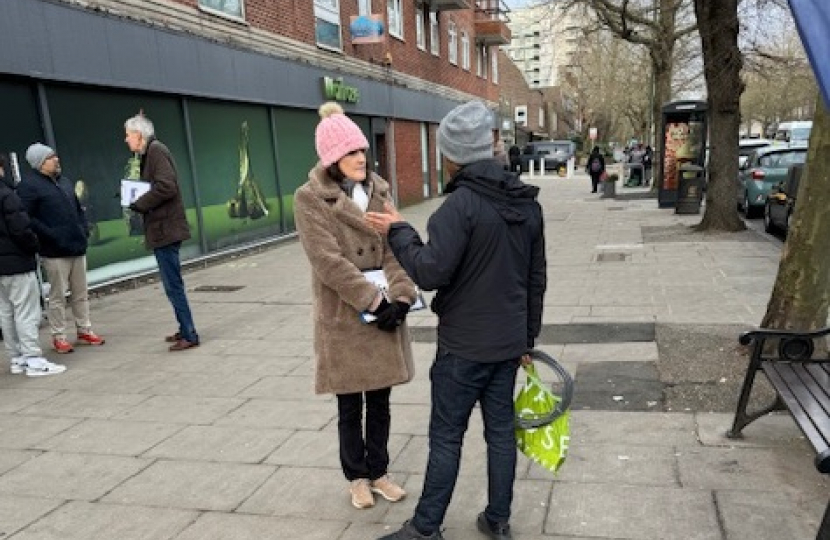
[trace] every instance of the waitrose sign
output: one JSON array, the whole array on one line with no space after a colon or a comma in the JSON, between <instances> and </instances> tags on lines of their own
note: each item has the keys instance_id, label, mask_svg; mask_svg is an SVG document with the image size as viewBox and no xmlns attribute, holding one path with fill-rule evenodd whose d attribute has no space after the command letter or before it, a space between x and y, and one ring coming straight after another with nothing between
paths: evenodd
<instances>
[{"instance_id":1,"label":"waitrose sign","mask_svg":"<svg viewBox=\"0 0 830 540\"><path fill-rule=\"evenodd\" d=\"M338 78L326 77L322 77L324 98L330 100L341 101L351 103L357 103L360 98L359 90L355 87L344 84L343 79L339 77Z\"/></svg>"}]
</instances>

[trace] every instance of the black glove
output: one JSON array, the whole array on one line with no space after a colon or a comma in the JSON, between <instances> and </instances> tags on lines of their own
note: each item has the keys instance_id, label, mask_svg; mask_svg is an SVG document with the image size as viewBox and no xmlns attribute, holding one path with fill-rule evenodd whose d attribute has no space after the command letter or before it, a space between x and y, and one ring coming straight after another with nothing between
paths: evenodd
<instances>
[{"instance_id":1,"label":"black glove","mask_svg":"<svg viewBox=\"0 0 830 540\"><path fill-rule=\"evenodd\" d=\"M373 313L377 318L377 323L378 329L389 332L394 332L397 327L400 326L408 313L410 306L407 302L398 301L391 303L384 299Z\"/></svg>"},{"instance_id":2,"label":"black glove","mask_svg":"<svg viewBox=\"0 0 830 540\"><path fill-rule=\"evenodd\" d=\"M135 203L131 203L128 207L128 209L136 213L142 213L138 208Z\"/></svg>"}]
</instances>

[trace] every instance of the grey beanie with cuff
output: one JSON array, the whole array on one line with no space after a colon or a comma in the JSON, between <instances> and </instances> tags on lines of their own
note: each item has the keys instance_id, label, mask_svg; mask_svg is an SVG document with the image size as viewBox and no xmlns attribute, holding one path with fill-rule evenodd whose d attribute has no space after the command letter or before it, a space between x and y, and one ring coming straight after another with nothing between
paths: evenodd
<instances>
[{"instance_id":1,"label":"grey beanie with cuff","mask_svg":"<svg viewBox=\"0 0 830 540\"><path fill-rule=\"evenodd\" d=\"M29 164L34 170L39 171L45 160L56 153L52 148L41 143L34 143L27 149L25 157Z\"/></svg>"},{"instance_id":2,"label":"grey beanie with cuff","mask_svg":"<svg viewBox=\"0 0 830 540\"><path fill-rule=\"evenodd\" d=\"M437 133L437 145L442 154L455 164L462 165L493 158L494 154L493 120L491 113L482 101L470 101L454 108L441 120Z\"/></svg>"}]
</instances>

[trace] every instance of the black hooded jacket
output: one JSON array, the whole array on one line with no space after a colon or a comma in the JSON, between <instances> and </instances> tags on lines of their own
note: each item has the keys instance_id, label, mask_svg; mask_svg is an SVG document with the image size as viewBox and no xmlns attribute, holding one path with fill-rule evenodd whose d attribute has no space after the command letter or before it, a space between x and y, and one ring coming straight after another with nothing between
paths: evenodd
<instances>
[{"instance_id":1,"label":"black hooded jacket","mask_svg":"<svg viewBox=\"0 0 830 540\"><path fill-rule=\"evenodd\" d=\"M30 220L24 209L20 199L14 190L11 175L0 178L0 230L0 275L13 275L26 273L35 270L36 266L35 256L39 246L37 237L31 228Z\"/></svg>"},{"instance_id":2,"label":"black hooded jacket","mask_svg":"<svg viewBox=\"0 0 830 540\"><path fill-rule=\"evenodd\" d=\"M395 223L390 228L388 239L394 254L413 280L424 290L437 290L431 309L439 316L438 343L440 349L469 360L491 362L518 358L531 347L540 330L544 295L547 281L542 209L536 200L539 188L522 183L516 174L505 171L500 163L493 159L465 165L452 179L447 188L449 196L428 221L427 229L429 240L425 245L416 231L407 223Z\"/></svg>"}]
</instances>

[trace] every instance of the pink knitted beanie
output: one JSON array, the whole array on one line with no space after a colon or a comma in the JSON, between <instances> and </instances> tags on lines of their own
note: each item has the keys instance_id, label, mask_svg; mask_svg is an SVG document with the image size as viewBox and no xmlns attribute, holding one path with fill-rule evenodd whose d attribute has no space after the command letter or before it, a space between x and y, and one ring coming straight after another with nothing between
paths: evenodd
<instances>
[{"instance_id":1,"label":"pink knitted beanie","mask_svg":"<svg viewBox=\"0 0 830 540\"><path fill-rule=\"evenodd\" d=\"M322 105L318 111L321 119L316 129L315 142L317 153L324 167L327 167L337 162L347 154L356 150L369 149L369 143L359 127L345 115L341 106L335 102L327 102Z\"/></svg>"}]
</instances>

